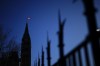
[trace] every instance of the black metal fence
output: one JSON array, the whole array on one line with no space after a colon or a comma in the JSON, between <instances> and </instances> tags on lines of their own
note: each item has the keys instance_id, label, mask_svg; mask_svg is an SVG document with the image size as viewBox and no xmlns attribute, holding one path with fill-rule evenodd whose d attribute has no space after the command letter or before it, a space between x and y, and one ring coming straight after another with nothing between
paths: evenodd
<instances>
[{"instance_id":1,"label":"black metal fence","mask_svg":"<svg viewBox=\"0 0 100 66\"><path fill-rule=\"evenodd\" d=\"M81 51L83 49L84 50L84 54L85 56L84 57L85 57L85 64L86 66L91 66L91 63L89 58L89 50L88 50L88 46L90 44L90 46L92 46L90 42L91 42L91 36L89 35L86 37L84 41L79 44L77 47L74 48L73 50L68 53L66 56L64 56L64 60L65 60L66 66L83 66L83 64L84 63L82 58L82 51ZM57 62L53 66L62 66L60 65L60 60ZM100 31L99 32L97 32L97 35L98 35L99 39L100 39ZM93 60L94 64L92 66L95 66L95 63L96 61ZM94 59L94 57L91 56L92 59ZM76 52L78 57L76 57ZM93 49L91 48L91 52ZM78 60L78 64L77 64L77 60ZM92 53L94 53L92 52ZM100 41L100 40L99 40ZM99 51L99 50L98 50ZM98 61L99 61L99 60Z\"/></svg>"}]
</instances>

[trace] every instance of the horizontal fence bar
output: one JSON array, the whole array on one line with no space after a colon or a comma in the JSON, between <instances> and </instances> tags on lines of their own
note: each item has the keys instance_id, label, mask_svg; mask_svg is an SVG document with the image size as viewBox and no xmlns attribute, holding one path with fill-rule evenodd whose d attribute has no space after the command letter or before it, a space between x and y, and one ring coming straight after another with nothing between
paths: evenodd
<instances>
[{"instance_id":1,"label":"horizontal fence bar","mask_svg":"<svg viewBox=\"0 0 100 66\"><path fill-rule=\"evenodd\" d=\"M89 44L87 43L90 41L90 37L88 35L85 40L78 45L78 46L68 53L65 57L66 58L71 55L75 52L79 50L83 47Z\"/></svg>"}]
</instances>

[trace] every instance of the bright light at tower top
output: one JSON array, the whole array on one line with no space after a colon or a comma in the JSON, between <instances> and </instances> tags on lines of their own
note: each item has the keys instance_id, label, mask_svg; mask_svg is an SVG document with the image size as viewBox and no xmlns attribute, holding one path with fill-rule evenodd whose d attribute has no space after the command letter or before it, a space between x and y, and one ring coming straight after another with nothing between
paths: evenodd
<instances>
[{"instance_id":1,"label":"bright light at tower top","mask_svg":"<svg viewBox=\"0 0 100 66\"><path fill-rule=\"evenodd\" d=\"M28 17L27 19L30 20L32 18Z\"/></svg>"},{"instance_id":2,"label":"bright light at tower top","mask_svg":"<svg viewBox=\"0 0 100 66\"><path fill-rule=\"evenodd\" d=\"M28 23L29 22L31 18L29 17L28 16L26 22Z\"/></svg>"}]
</instances>

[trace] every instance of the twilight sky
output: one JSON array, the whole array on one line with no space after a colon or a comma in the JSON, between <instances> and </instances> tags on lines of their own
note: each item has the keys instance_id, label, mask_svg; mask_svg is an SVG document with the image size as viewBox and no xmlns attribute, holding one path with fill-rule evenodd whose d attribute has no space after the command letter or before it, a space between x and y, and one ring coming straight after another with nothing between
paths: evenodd
<instances>
[{"instance_id":1,"label":"twilight sky","mask_svg":"<svg viewBox=\"0 0 100 66\"><path fill-rule=\"evenodd\" d=\"M30 17L31 18L29 22L29 31L31 38L32 48L31 53L32 51L32 66L34 62L38 57L38 53L39 53L41 57L41 53L42 45L43 45L45 53L45 62L47 57L46 54L46 53L47 41L46 43L47 37L47 32L48 30L50 41L51 39L51 50L52 64L54 64L57 60L59 58L58 47L58 38L57 34L58 30L58 9L60 9L61 13L61 18L62 20L65 19L67 20L64 28L64 40L65 48L64 46L65 54L66 54L80 43L85 37L88 33L87 25L85 16L83 14L84 10L82 1L81 0L77 0L77 2L76 3L72 3L73 0L0 0L0 24L2 24L6 27L5 28L12 30L11 35L12 33L11 37L14 37L20 44L24 31L27 18L28 17ZM100 7L100 0L95 0L95 5L98 10L97 14L96 14L98 25L99 28L100 26Z\"/></svg>"}]
</instances>

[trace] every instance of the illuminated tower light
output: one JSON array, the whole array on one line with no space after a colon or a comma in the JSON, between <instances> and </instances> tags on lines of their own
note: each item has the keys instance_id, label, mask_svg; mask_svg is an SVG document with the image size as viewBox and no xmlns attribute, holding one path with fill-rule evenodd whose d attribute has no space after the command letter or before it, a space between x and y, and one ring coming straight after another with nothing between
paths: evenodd
<instances>
[{"instance_id":1,"label":"illuminated tower light","mask_svg":"<svg viewBox=\"0 0 100 66\"><path fill-rule=\"evenodd\" d=\"M30 20L32 18L28 17L27 19Z\"/></svg>"},{"instance_id":2,"label":"illuminated tower light","mask_svg":"<svg viewBox=\"0 0 100 66\"><path fill-rule=\"evenodd\" d=\"M26 22L28 23L29 22L31 18L29 17L28 16Z\"/></svg>"}]
</instances>

